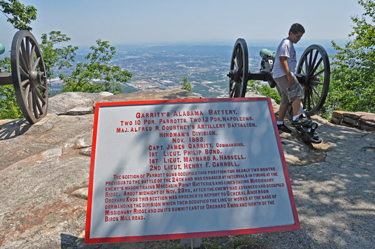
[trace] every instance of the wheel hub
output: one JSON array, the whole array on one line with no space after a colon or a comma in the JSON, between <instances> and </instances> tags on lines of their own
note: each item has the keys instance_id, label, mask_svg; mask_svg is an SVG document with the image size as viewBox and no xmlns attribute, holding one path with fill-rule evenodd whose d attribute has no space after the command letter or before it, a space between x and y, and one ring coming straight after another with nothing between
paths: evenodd
<instances>
[{"instance_id":1,"label":"wheel hub","mask_svg":"<svg viewBox=\"0 0 375 249\"><path fill-rule=\"evenodd\" d=\"M309 78L308 74L295 74L300 84L305 87L308 86L309 82Z\"/></svg>"},{"instance_id":2,"label":"wheel hub","mask_svg":"<svg viewBox=\"0 0 375 249\"><path fill-rule=\"evenodd\" d=\"M41 85L42 85L42 81L46 78L44 73L43 72L39 72L34 70L32 71L30 71L29 75L29 79L31 83L31 85L35 88L36 88Z\"/></svg>"},{"instance_id":3,"label":"wheel hub","mask_svg":"<svg viewBox=\"0 0 375 249\"><path fill-rule=\"evenodd\" d=\"M237 70L231 70L227 75L230 79L230 80L235 82L239 82L240 78L239 79L239 74Z\"/></svg>"}]
</instances>

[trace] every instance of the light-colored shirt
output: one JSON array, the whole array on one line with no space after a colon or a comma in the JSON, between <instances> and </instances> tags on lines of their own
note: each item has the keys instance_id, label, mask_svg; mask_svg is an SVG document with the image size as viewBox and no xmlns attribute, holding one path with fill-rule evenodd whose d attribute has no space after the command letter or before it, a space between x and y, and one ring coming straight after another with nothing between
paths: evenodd
<instances>
[{"instance_id":1,"label":"light-colored shirt","mask_svg":"<svg viewBox=\"0 0 375 249\"><path fill-rule=\"evenodd\" d=\"M273 78L276 78L284 76L285 74L284 70L282 69L279 57L283 56L287 57L287 62L290 72L295 73L297 63L296 54L293 44L289 39L286 38L282 40L282 41L279 45L276 52L275 61L274 66L272 71L273 73Z\"/></svg>"}]
</instances>

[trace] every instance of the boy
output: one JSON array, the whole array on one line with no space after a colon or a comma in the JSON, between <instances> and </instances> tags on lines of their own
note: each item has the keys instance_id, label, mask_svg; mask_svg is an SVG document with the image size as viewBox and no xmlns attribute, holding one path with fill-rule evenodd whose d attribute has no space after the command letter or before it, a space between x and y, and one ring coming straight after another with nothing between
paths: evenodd
<instances>
[{"instance_id":1,"label":"boy","mask_svg":"<svg viewBox=\"0 0 375 249\"><path fill-rule=\"evenodd\" d=\"M283 39L277 49L273 71L273 77L276 83L276 86L281 98L279 113L277 124L279 131L283 131L291 134L291 131L288 127L284 125L284 117L290 102L292 102L293 110L293 117L292 126L299 126L311 123L311 120L306 118L304 115L300 115L300 106L303 95L303 90L300 84L294 74L296 69L297 62L296 57L296 53L293 44L296 44L301 38L305 32L304 27L300 24L296 23L291 26L289 31L289 35L287 38Z\"/></svg>"}]
</instances>

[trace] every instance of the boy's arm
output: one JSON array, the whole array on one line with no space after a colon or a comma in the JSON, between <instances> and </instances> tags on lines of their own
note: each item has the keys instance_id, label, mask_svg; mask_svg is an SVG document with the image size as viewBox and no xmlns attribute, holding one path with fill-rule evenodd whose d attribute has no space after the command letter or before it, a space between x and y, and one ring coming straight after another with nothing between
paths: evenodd
<instances>
[{"instance_id":1,"label":"boy's arm","mask_svg":"<svg viewBox=\"0 0 375 249\"><path fill-rule=\"evenodd\" d=\"M280 56L279 58L280 62L280 64L283 70L287 77L289 84L292 85L296 82L295 81L290 72L287 62L288 57L284 56Z\"/></svg>"}]
</instances>

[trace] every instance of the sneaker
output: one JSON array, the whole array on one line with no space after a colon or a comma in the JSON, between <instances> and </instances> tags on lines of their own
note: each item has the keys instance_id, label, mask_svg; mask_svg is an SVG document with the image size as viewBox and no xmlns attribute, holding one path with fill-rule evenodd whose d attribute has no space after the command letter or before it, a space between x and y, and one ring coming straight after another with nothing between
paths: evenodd
<instances>
[{"instance_id":1,"label":"sneaker","mask_svg":"<svg viewBox=\"0 0 375 249\"><path fill-rule=\"evenodd\" d=\"M302 114L294 121L292 121L292 126L294 127L299 126L303 126L308 125L312 122L311 119L307 118L304 114Z\"/></svg>"},{"instance_id":2,"label":"sneaker","mask_svg":"<svg viewBox=\"0 0 375 249\"><path fill-rule=\"evenodd\" d=\"M281 125L277 125L279 131L286 132L287 133L291 133L292 132L288 127L283 124L279 124Z\"/></svg>"}]
</instances>

